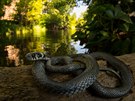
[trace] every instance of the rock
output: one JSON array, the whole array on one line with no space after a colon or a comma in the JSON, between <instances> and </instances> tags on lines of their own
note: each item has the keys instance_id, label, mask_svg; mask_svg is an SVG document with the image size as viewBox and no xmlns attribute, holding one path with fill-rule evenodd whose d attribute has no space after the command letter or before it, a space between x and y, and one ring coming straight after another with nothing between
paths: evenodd
<instances>
[{"instance_id":1,"label":"rock","mask_svg":"<svg viewBox=\"0 0 135 101\"><path fill-rule=\"evenodd\" d=\"M44 89L39 87L34 79L33 74L32 76L31 70L32 66L30 65L28 66L23 66L11 68L7 67L0 67L0 101L109 101L133 101L135 98L135 85L132 89L132 92L128 94L128 95L121 98L112 99L108 99L97 97L99 96L92 95L92 92L86 91L80 93L69 97L67 96L59 95L51 93L47 93L49 92L44 88ZM127 54L122 56L117 57L126 63L132 71L133 73L134 78L135 76L135 53L131 54ZM56 76L53 75L52 77L55 79L57 78L61 78L61 76L60 75ZM106 83L103 78L101 81L102 82ZM70 77L66 75L65 78ZM113 81L116 82L116 80ZM63 78L64 80L64 75ZM105 78L107 79L106 76ZM112 81L111 82L112 84Z\"/></svg>"}]
</instances>

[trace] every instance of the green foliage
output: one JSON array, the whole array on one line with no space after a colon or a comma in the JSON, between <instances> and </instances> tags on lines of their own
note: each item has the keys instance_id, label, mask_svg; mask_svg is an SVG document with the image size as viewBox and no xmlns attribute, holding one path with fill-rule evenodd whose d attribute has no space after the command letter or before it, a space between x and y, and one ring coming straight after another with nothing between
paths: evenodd
<instances>
[{"instance_id":1,"label":"green foliage","mask_svg":"<svg viewBox=\"0 0 135 101\"><path fill-rule=\"evenodd\" d=\"M31 25L35 24L33 25L41 24L43 26L47 26L45 27L53 29L56 28L67 28L69 25L70 19L71 17L69 15L70 12L75 5L75 0L50 0L52 1L46 0L19 0L21 1L17 4L17 8L16 12L18 12L14 15L14 19L20 23L20 25Z\"/></svg>"},{"instance_id":2,"label":"green foliage","mask_svg":"<svg viewBox=\"0 0 135 101\"><path fill-rule=\"evenodd\" d=\"M48 28L55 28L61 25L61 18L62 18L59 14L58 16L56 12L56 14L51 13L53 14L46 14L43 16L41 24L47 27Z\"/></svg>"},{"instance_id":3,"label":"green foliage","mask_svg":"<svg viewBox=\"0 0 135 101\"><path fill-rule=\"evenodd\" d=\"M15 21L1 20L0 21L0 26L3 26L1 27L0 28L0 36L2 34L3 36L7 34L4 34L7 32L11 32L12 31L13 33L16 27L16 22ZM2 37L0 37L0 38L1 38Z\"/></svg>"},{"instance_id":4,"label":"green foliage","mask_svg":"<svg viewBox=\"0 0 135 101\"><path fill-rule=\"evenodd\" d=\"M75 0L53 0L52 3L54 8L58 10L60 10L58 11L62 13L61 14L69 13L71 9L75 6Z\"/></svg>"},{"instance_id":5,"label":"green foliage","mask_svg":"<svg viewBox=\"0 0 135 101\"><path fill-rule=\"evenodd\" d=\"M89 8L86 15L84 16L84 20L86 20L86 21L83 25L81 24L76 27L81 27L81 30L77 31L74 36L73 36L75 40L80 40L81 42L81 44L86 44L86 47L90 49L92 51L103 51L112 53L116 55L118 55L131 52L132 49L129 49L134 47L134 46L131 47L133 38L135 31L134 23L135 25L135 16L128 16L131 15L133 12L135 7L133 6L135 3L135 2L130 1L130 2L127 0L119 0L121 1L114 0L112 3L112 0L106 0L108 1L102 0L95 0L89 7Z\"/></svg>"},{"instance_id":6,"label":"green foliage","mask_svg":"<svg viewBox=\"0 0 135 101\"><path fill-rule=\"evenodd\" d=\"M65 0L53 0L50 2L46 1L45 3L44 1L44 6L42 18L40 23L44 26L48 27L47 28L55 30L56 29L63 29L68 28L70 24L69 23L71 22L72 18L69 14L72 9L75 5L75 1L73 0L67 0L69 1Z\"/></svg>"},{"instance_id":7,"label":"green foliage","mask_svg":"<svg viewBox=\"0 0 135 101\"><path fill-rule=\"evenodd\" d=\"M42 2L44 1L42 0L30 0L28 7L29 5L28 10L28 12L26 13L28 21L33 24L38 24L40 20L40 18L42 15L41 14L43 6Z\"/></svg>"},{"instance_id":8,"label":"green foliage","mask_svg":"<svg viewBox=\"0 0 135 101\"><path fill-rule=\"evenodd\" d=\"M28 24L27 13L29 10L29 4L31 0L19 0L21 1L17 3L16 15L15 13L14 18L15 22L16 21L21 25L27 25Z\"/></svg>"},{"instance_id":9,"label":"green foliage","mask_svg":"<svg viewBox=\"0 0 135 101\"><path fill-rule=\"evenodd\" d=\"M69 23L72 19L71 15L70 17L69 14L71 10L75 5L75 1L73 0L67 0L69 1L65 0L52 0L51 2L47 2L47 0L44 6L46 6L44 10L45 10L45 12L42 17L41 22L41 24L46 26L47 28L52 29L64 29L68 27L69 25Z\"/></svg>"}]
</instances>

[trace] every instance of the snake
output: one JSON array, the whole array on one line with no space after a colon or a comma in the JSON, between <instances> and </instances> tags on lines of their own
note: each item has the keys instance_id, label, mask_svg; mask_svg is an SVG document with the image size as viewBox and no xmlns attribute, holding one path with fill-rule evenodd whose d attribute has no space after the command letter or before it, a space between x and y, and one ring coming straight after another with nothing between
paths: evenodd
<instances>
[{"instance_id":1,"label":"snake","mask_svg":"<svg viewBox=\"0 0 135 101\"><path fill-rule=\"evenodd\" d=\"M123 96L129 93L133 85L133 77L131 72L126 64L113 56L109 54L101 52L95 52L88 54L75 55L68 57L68 56L52 58L47 58L45 54L43 53L38 52L34 53L29 53L25 56L29 59L27 60L35 61L34 65L32 69L33 74L37 81L43 86L47 88L53 89L56 92L66 95L71 95L85 90L88 88L93 89L91 90L95 92L94 93L102 97L113 98L115 98ZM118 76L120 80L120 85L116 87L110 88L112 87L106 87L100 84L96 79L97 75L99 72L99 67L100 67L96 61L101 59L102 59L106 60L110 65L111 63L111 68L105 69L112 72ZM81 74L74 78L69 81L63 82L57 82L52 80L47 77L46 73L46 69L55 72L74 72L80 69L84 68L85 66L85 69ZM58 63L63 60L65 65L61 66L56 66L54 65ZM40 60L44 60L48 62L45 63Z\"/></svg>"},{"instance_id":2,"label":"snake","mask_svg":"<svg viewBox=\"0 0 135 101\"><path fill-rule=\"evenodd\" d=\"M72 57L76 62L80 62L85 65L85 70L79 75L72 79L68 81L62 82L58 82L53 80L49 78L48 77L46 74L46 69L44 69L46 66L44 62L40 61L35 61L34 65L32 69L32 72L34 76L37 81L38 82L44 87L45 87L54 91L55 92L69 96L83 91L87 89L90 85L92 85L95 80L96 80L98 72L99 72L99 69L97 64L95 60L91 56L87 55L82 55L76 54L78 55L73 55ZM27 54L26 57L28 56ZM49 59L48 62L50 61ZM79 67L81 67L80 65Z\"/></svg>"}]
</instances>

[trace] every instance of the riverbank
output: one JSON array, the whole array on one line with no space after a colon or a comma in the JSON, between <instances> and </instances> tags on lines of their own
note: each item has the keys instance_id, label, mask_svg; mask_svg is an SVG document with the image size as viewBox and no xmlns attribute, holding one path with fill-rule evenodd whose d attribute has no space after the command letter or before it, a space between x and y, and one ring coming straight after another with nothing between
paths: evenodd
<instances>
[{"instance_id":1,"label":"riverbank","mask_svg":"<svg viewBox=\"0 0 135 101\"><path fill-rule=\"evenodd\" d=\"M0 101L109 101L107 100L114 101L133 101L135 98L135 86L133 86L132 91L130 94L124 97L115 99L106 99L100 98L96 96L91 95L92 92L90 92L86 91L75 95L71 97L69 97L58 95L53 94L49 93L45 90L42 89L38 87L36 81L35 81L31 72L31 70L32 66L30 64L29 66L11 67L0 67ZM133 73L134 79L135 77L135 53L131 54L127 54L122 56L120 56L118 58L126 63L132 71Z\"/></svg>"}]
</instances>

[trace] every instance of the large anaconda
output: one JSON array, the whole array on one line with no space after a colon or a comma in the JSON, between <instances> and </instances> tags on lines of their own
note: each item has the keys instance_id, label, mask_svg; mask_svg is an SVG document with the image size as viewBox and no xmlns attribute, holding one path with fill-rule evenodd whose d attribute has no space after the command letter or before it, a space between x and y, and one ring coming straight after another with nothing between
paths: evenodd
<instances>
[{"instance_id":1,"label":"large anaconda","mask_svg":"<svg viewBox=\"0 0 135 101\"><path fill-rule=\"evenodd\" d=\"M35 56L30 54L26 55L26 57L29 57L29 60L38 60L38 57L40 57L40 60L48 60L46 64L46 65L41 61L35 61L35 63L32 70L33 70L34 77L36 77L36 80L41 84L46 87L51 88L55 91L56 91L62 94L71 95L79 92L89 87L93 89L96 93L97 94L103 97L111 97L115 98L116 97L120 97L126 95L130 90L132 86L133 82L132 74L128 68L128 66L126 65L121 61L111 55L104 53L100 52L96 52L88 55L82 55L78 57L78 55L74 55L78 58L74 59L81 62L81 65L77 63L72 63L70 64L71 60L69 63L70 58L64 58L67 64L64 66L60 66L60 70L59 68L55 68L55 66L50 65L51 63L51 59L46 58L43 53L42 55ZM112 69L116 70L116 72L118 71L120 76L120 80L121 82L119 86L114 88L105 87L101 85L97 80L96 82L96 77L98 73L99 69L97 65L98 65L96 61L98 59L103 59L107 61L112 65ZM46 75L44 67L49 69L47 70L49 70L57 72L64 71L67 72L70 67L69 71L73 71L77 70L80 68L84 68L84 65L86 65L86 69L79 75L75 78L70 81L66 82L59 83L52 80L48 79L47 75ZM52 65L54 60L56 61L57 58L53 58L55 59L52 59ZM71 58L76 58L72 56L71 56ZM64 69L66 66L66 71ZM72 68L74 67L77 69ZM72 67L71 69L70 66ZM39 52L38 54L40 54ZM33 58L34 56L34 59ZM54 63L55 65L55 62Z\"/></svg>"}]
</instances>

